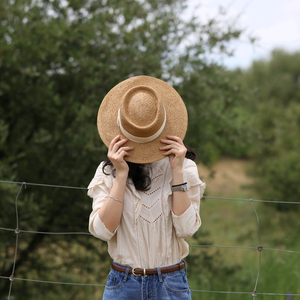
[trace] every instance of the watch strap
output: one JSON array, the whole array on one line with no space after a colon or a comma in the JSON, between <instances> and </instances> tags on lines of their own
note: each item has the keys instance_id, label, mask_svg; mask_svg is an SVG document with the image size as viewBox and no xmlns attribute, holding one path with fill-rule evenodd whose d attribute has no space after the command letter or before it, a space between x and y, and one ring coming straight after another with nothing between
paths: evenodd
<instances>
[{"instance_id":1,"label":"watch strap","mask_svg":"<svg viewBox=\"0 0 300 300\"><path fill-rule=\"evenodd\" d=\"M171 190L172 192L177 191L186 191L187 189L187 182L183 182L185 183L174 185L172 185Z\"/></svg>"}]
</instances>

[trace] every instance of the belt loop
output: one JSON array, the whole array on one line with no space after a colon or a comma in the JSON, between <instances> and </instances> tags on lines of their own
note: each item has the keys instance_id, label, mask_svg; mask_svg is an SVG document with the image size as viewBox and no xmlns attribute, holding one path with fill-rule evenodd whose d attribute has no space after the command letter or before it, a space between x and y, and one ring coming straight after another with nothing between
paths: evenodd
<instances>
[{"instance_id":1,"label":"belt loop","mask_svg":"<svg viewBox=\"0 0 300 300\"><path fill-rule=\"evenodd\" d=\"M185 266L184 268L186 273L187 273L187 266L185 261L183 260L182 260Z\"/></svg>"},{"instance_id":2,"label":"belt loop","mask_svg":"<svg viewBox=\"0 0 300 300\"><path fill-rule=\"evenodd\" d=\"M126 282L127 280L130 268L128 267L126 267L126 270L125 275L123 281Z\"/></svg>"},{"instance_id":3,"label":"belt loop","mask_svg":"<svg viewBox=\"0 0 300 300\"><path fill-rule=\"evenodd\" d=\"M161 269L159 268L157 268L158 277L160 282L163 282L162 274L161 273Z\"/></svg>"}]
</instances>

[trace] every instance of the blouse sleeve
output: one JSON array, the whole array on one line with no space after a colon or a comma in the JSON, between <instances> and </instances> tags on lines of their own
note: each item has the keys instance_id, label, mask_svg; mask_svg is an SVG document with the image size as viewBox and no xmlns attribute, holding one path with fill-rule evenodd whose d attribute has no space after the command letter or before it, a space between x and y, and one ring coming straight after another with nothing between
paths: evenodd
<instances>
[{"instance_id":1,"label":"blouse sleeve","mask_svg":"<svg viewBox=\"0 0 300 300\"><path fill-rule=\"evenodd\" d=\"M108 197L113 183L112 176L106 175L102 172L103 162L97 169L94 177L88 186L88 190L87 195L93 198L92 211L89 218L89 230L91 234L100 239L104 241L108 241L113 237L116 232L118 228L113 232L109 231L101 220L98 213L100 208L102 207Z\"/></svg>"},{"instance_id":2,"label":"blouse sleeve","mask_svg":"<svg viewBox=\"0 0 300 300\"><path fill-rule=\"evenodd\" d=\"M172 212L173 223L175 228L176 234L179 238L186 238L190 237L198 230L201 225L200 212L200 200L203 196L206 184L200 180L198 173L197 165L191 160L185 158L185 162L183 166L183 173L184 181L187 182L187 190L188 196L191 202L190 206L186 210L185 212L178 216Z\"/></svg>"}]
</instances>

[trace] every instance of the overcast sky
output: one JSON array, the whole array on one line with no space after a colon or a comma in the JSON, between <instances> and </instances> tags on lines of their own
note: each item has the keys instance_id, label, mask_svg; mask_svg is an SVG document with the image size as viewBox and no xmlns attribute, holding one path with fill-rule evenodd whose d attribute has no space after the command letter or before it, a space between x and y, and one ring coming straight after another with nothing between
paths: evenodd
<instances>
[{"instance_id":1,"label":"overcast sky","mask_svg":"<svg viewBox=\"0 0 300 300\"><path fill-rule=\"evenodd\" d=\"M216 15L221 4L224 7L229 7L229 16L235 16L241 12L239 24L250 33L259 39L255 47L246 42L246 37L243 41L233 44L236 51L234 57L224 59L223 61L226 66L230 68L241 67L248 67L254 59L269 57L268 56L273 48L280 47L290 51L300 51L300 0L209 0L187 0L189 7L187 13L195 12L194 6L200 6L196 11L196 15L201 19L205 19Z\"/></svg>"}]
</instances>

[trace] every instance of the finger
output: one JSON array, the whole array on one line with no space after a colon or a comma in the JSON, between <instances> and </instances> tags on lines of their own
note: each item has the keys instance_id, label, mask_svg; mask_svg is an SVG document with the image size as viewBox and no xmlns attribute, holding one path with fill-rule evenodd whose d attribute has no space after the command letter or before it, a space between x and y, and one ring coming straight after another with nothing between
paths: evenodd
<instances>
[{"instance_id":1,"label":"finger","mask_svg":"<svg viewBox=\"0 0 300 300\"><path fill-rule=\"evenodd\" d=\"M179 143L173 140L167 139L162 139L161 141L162 143L172 145L170 144L175 145Z\"/></svg>"},{"instance_id":2,"label":"finger","mask_svg":"<svg viewBox=\"0 0 300 300\"><path fill-rule=\"evenodd\" d=\"M116 157L119 158L121 158L125 153L129 153L127 151L123 150L118 150L116 153Z\"/></svg>"},{"instance_id":3,"label":"finger","mask_svg":"<svg viewBox=\"0 0 300 300\"><path fill-rule=\"evenodd\" d=\"M181 147L177 147L171 146L173 147L165 147L170 149L165 149L165 150L169 150L163 154L167 155L174 154L174 155L179 157L180 156L185 156L186 152L186 148ZM164 151L164 150L160 149L163 151Z\"/></svg>"},{"instance_id":4,"label":"finger","mask_svg":"<svg viewBox=\"0 0 300 300\"><path fill-rule=\"evenodd\" d=\"M180 150L180 145L176 144L178 145L174 144L170 144L172 145L168 145L166 146L160 147L160 150L164 150L173 149L171 148L175 149Z\"/></svg>"},{"instance_id":5,"label":"finger","mask_svg":"<svg viewBox=\"0 0 300 300\"><path fill-rule=\"evenodd\" d=\"M175 149L170 149L169 151L162 153L167 156L173 154L174 156L178 156L178 152L176 151L173 150Z\"/></svg>"},{"instance_id":6,"label":"finger","mask_svg":"<svg viewBox=\"0 0 300 300\"><path fill-rule=\"evenodd\" d=\"M135 147L131 146L126 146L128 147L123 147L119 148L118 152L119 150L122 151L123 150L128 151L133 149Z\"/></svg>"},{"instance_id":7,"label":"finger","mask_svg":"<svg viewBox=\"0 0 300 300\"><path fill-rule=\"evenodd\" d=\"M117 141L120 137L120 135L118 135L112 139L109 145L109 150L112 150L113 147Z\"/></svg>"},{"instance_id":8,"label":"finger","mask_svg":"<svg viewBox=\"0 0 300 300\"><path fill-rule=\"evenodd\" d=\"M129 151L133 149L135 147L131 146L132 147L127 146L129 147L123 147L119 148L116 152L119 154L123 151Z\"/></svg>"},{"instance_id":9,"label":"finger","mask_svg":"<svg viewBox=\"0 0 300 300\"><path fill-rule=\"evenodd\" d=\"M122 154L123 158L125 156L129 156L131 154L125 151L123 151Z\"/></svg>"},{"instance_id":10,"label":"finger","mask_svg":"<svg viewBox=\"0 0 300 300\"><path fill-rule=\"evenodd\" d=\"M162 139L161 142L165 144L174 145L179 145L185 147L185 146L180 138L173 136L171 136L175 138L173 139ZM176 141L175 139L176 137Z\"/></svg>"},{"instance_id":11,"label":"finger","mask_svg":"<svg viewBox=\"0 0 300 300\"><path fill-rule=\"evenodd\" d=\"M178 138L180 137L168 135L167 137L172 140L173 140L182 145L184 145L182 139Z\"/></svg>"},{"instance_id":12,"label":"finger","mask_svg":"<svg viewBox=\"0 0 300 300\"><path fill-rule=\"evenodd\" d=\"M121 140L115 143L113 147L112 146L112 151L117 152L118 149L128 141L128 139L125 139Z\"/></svg>"},{"instance_id":13,"label":"finger","mask_svg":"<svg viewBox=\"0 0 300 300\"><path fill-rule=\"evenodd\" d=\"M126 156L129 156L131 154L126 151L123 151L121 152L120 153L118 156L117 160L120 161L124 160L125 155Z\"/></svg>"}]
</instances>

